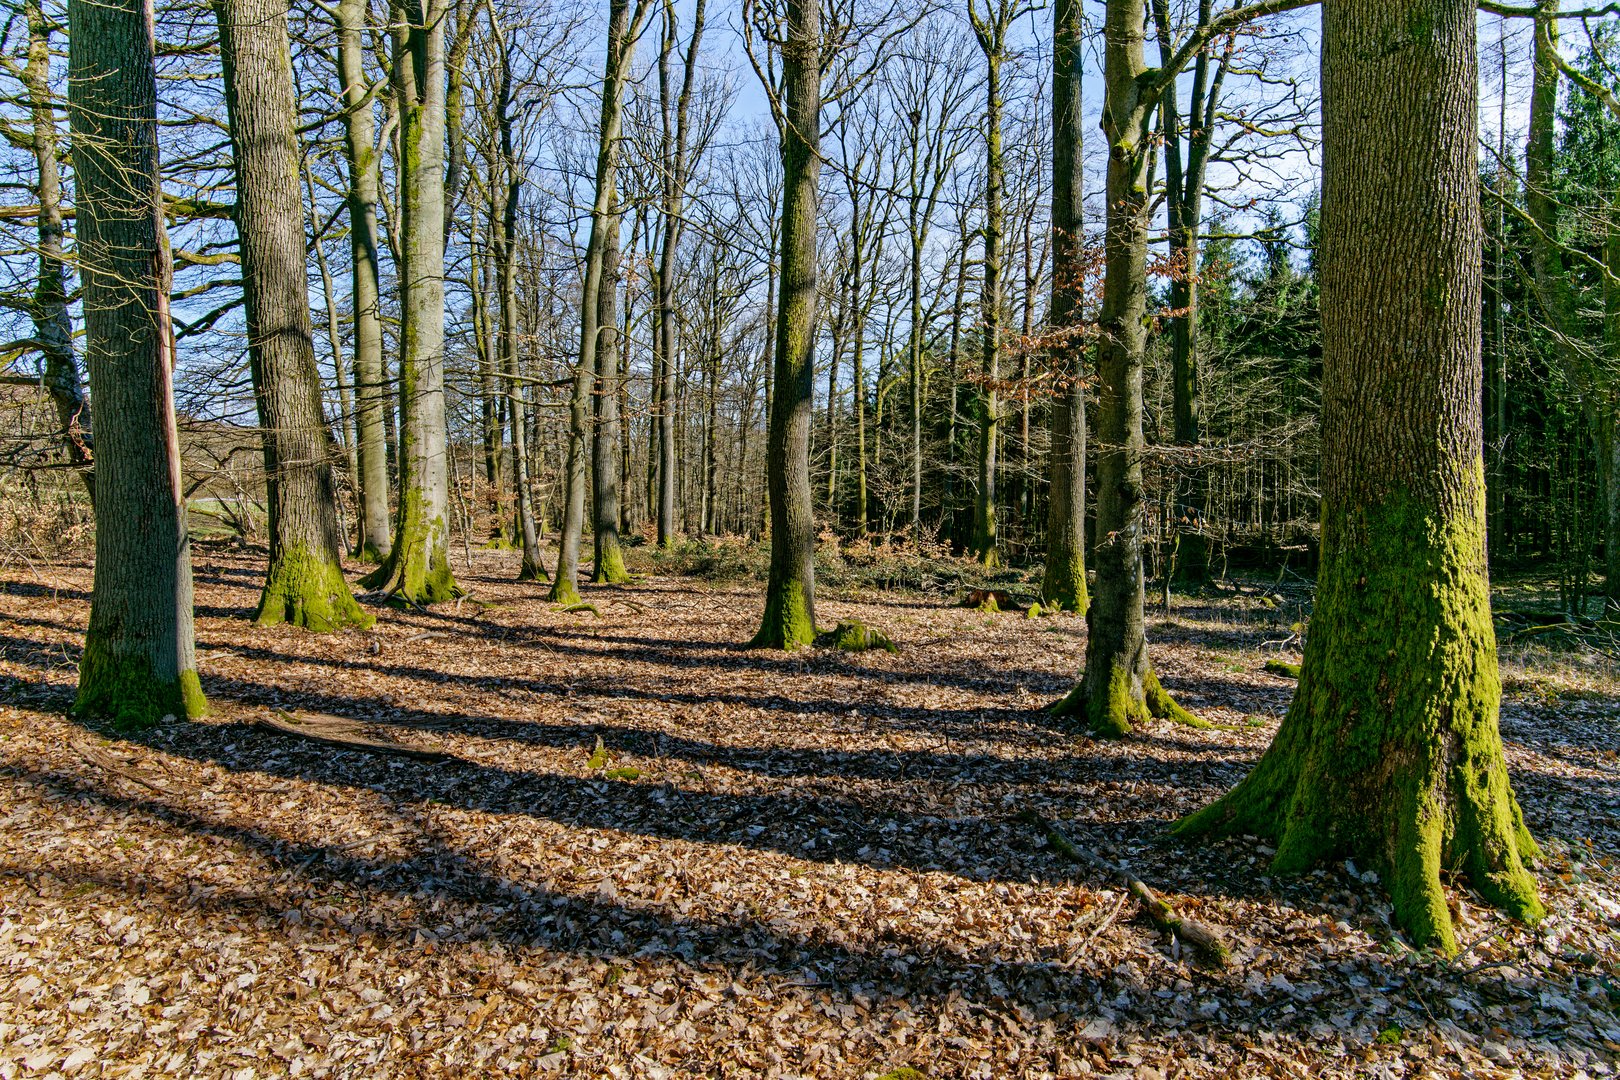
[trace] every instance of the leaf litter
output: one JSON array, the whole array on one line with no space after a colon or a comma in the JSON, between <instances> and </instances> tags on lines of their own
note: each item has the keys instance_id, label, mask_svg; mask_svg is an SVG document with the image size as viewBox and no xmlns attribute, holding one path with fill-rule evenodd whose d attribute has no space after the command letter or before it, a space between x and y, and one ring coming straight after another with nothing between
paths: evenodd
<instances>
[{"instance_id":1,"label":"leaf litter","mask_svg":"<svg viewBox=\"0 0 1620 1080\"><path fill-rule=\"evenodd\" d=\"M1615 958L1620 939L1620 726L1613 680L1513 667L1502 722L1516 790L1548 857L1539 872L1550 917L1527 929L1454 892L1463 955L1446 961L1404 946L1374 875L1346 862L1291 880L1267 876L1268 847L1251 837L1195 846L1166 839L1164 826L1240 779L1269 741L1293 687L1263 670L1265 632L1214 603L1152 622L1156 665L1182 702L1230 731L1155 725L1116 745L1075 738L1038 710L1066 690L1084 653L1084 620L982 614L939 596L823 596L820 617L880 626L901 651L765 653L742 650L758 612L754 591L668 577L584 590L600 615L562 612L515 577L512 555L479 552L466 599L427 611L380 610L374 631L326 636L252 625L258 561L218 549L198 555L198 662L215 715L125 738L68 719L91 581L88 565L58 564L0 586L0 1077L309 1076L876 1077L909 1067L926 1077L1606 1076L1620 1055ZM1141 915L1118 876L1066 860L1028 820L1034 814L1150 886L1180 913L1225 933L1233 963L1215 969Z\"/></svg>"}]
</instances>

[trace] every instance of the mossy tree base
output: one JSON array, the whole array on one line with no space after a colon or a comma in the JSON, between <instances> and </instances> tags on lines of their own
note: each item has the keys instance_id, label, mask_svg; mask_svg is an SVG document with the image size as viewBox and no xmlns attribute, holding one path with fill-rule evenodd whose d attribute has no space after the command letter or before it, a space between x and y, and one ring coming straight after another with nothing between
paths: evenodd
<instances>
[{"instance_id":1,"label":"mossy tree base","mask_svg":"<svg viewBox=\"0 0 1620 1080\"><path fill-rule=\"evenodd\" d=\"M127 731L144 729L171 717L195 719L207 715L208 706L195 670L185 670L172 677L164 677L142 658L113 656L93 639L88 641L80 667L78 690L72 712L79 717L107 717L117 729Z\"/></svg>"},{"instance_id":2,"label":"mossy tree base","mask_svg":"<svg viewBox=\"0 0 1620 1080\"><path fill-rule=\"evenodd\" d=\"M1084 676L1072 691L1047 709L1049 715L1083 720L1089 733L1100 738L1123 738L1132 734L1136 726L1152 719L1164 720L1199 729L1209 729L1216 726L1197 717L1179 705L1162 686L1151 668L1136 678L1127 667L1115 665L1110 668L1107 684L1098 692L1093 692L1091 680Z\"/></svg>"},{"instance_id":3,"label":"mossy tree base","mask_svg":"<svg viewBox=\"0 0 1620 1080\"><path fill-rule=\"evenodd\" d=\"M582 604L582 598L576 585L565 577L558 576L553 582L547 598L550 602L569 607Z\"/></svg>"},{"instance_id":4,"label":"mossy tree base","mask_svg":"<svg viewBox=\"0 0 1620 1080\"><path fill-rule=\"evenodd\" d=\"M610 542L599 543L594 557L592 581L598 584L622 584L631 581L631 576L625 564L622 546L614 539Z\"/></svg>"},{"instance_id":5,"label":"mossy tree base","mask_svg":"<svg viewBox=\"0 0 1620 1080\"><path fill-rule=\"evenodd\" d=\"M548 582L550 578L548 573L542 565L525 556L522 562L517 578L518 582Z\"/></svg>"},{"instance_id":6,"label":"mossy tree base","mask_svg":"<svg viewBox=\"0 0 1620 1080\"><path fill-rule=\"evenodd\" d=\"M898 655L899 649L895 642L884 633L858 620L841 620L834 630L822 638L822 644L845 651L857 651L880 650Z\"/></svg>"},{"instance_id":7,"label":"mossy tree base","mask_svg":"<svg viewBox=\"0 0 1620 1080\"><path fill-rule=\"evenodd\" d=\"M1389 889L1397 921L1419 945L1455 953L1457 944L1441 878L1442 872L1462 872L1486 900L1521 920L1537 921L1544 912L1526 864L1539 855L1509 785L1498 729L1500 689L1483 558L1483 518L1442 524L1413 505L1399 503L1364 512L1348 531L1366 542L1342 545L1324 562L1319 597L1294 700L1270 749L1247 778L1221 799L1176 826L1182 836L1253 834L1276 842L1275 871L1301 873L1319 862L1349 857L1376 870Z\"/></svg>"},{"instance_id":8,"label":"mossy tree base","mask_svg":"<svg viewBox=\"0 0 1620 1080\"><path fill-rule=\"evenodd\" d=\"M361 588L385 593L390 602L399 605L420 607L455 599L464 594L455 581L449 565L447 533L442 520L425 521L421 515L421 498L419 494L408 493L401 508L396 540L391 553L376 570L359 580Z\"/></svg>"},{"instance_id":9,"label":"mossy tree base","mask_svg":"<svg viewBox=\"0 0 1620 1080\"><path fill-rule=\"evenodd\" d=\"M361 564L374 566L379 565L386 561L387 557L375 544L368 540L352 552L352 557Z\"/></svg>"},{"instance_id":10,"label":"mossy tree base","mask_svg":"<svg viewBox=\"0 0 1620 1080\"><path fill-rule=\"evenodd\" d=\"M1046 611L1086 615L1090 601L1083 568L1078 574L1054 573L1049 569L1043 580L1040 597L1040 601Z\"/></svg>"},{"instance_id":11,"label":"mossy tree base","mask_svg":"<svg viewBox=\"0 0 1620 1080\"><path fill-rule=\"evenodd\" d=\"M316 632L329 632L351 628L369 628L376 619L353 598L339 565L318 557L306 548L299 546L283 552L270 567L255 618L257 623L267 626L285 623Z\"/></svg>"},{"instance_id":12,"label":"mossy tree base","mask_svg":"<svg viewBox=\"0 0 1620 1080\"><path fill-rule=\"evenodd\" d=\"M761 627L749 644L752 648L792 649L813 644L816 636L812 607L807 590L799 582L791 581L780 587L769 589Z\"/></svg>"}]
</instances>

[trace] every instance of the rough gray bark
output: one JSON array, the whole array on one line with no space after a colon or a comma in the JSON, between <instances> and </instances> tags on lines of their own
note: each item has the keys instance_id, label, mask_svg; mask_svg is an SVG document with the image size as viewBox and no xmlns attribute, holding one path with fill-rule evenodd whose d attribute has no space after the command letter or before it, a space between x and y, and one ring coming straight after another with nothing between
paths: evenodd
<instances>
[{"instance_id":1,"label":"rough gray bark","mask_svg":"<svg viewBox=\"0 0 1620 1080\"><path fill-rule=\"evenodd\" d=\"M354 600L340 570L343 538L338 526L328 432L323 412L309 307L292 63L283 0L215 0L236 179L235 220L240 244L250 366L260 424L268 494L269 564L257 614L260 624L288 623L319 631L369 625L374 620Z\"/></svg>"},{"instance_id":2,"label":"rough gray bark","mask_svg":"<svg viewBox=\"0 0 1620 1080\"><path fill-rule=\"evenodd\" d=\"M97 442L96 554L91 612L74 711L111 717L122 726L142 726L165 718L200 715L207 710L195 670L190 557L172 390L173 338L168 306L171 265L161 208L152 12L144 0L69 0L69 108L77 198L77 246L84 297L87 360L91 387L101 417Z\"/></svg>"},{"instance_id":3,"label":"rough gray bark","mask_svg":"<svg viewBox=\"0 0 1620 1080\"><path fill-rule=\"evenodd\" d=\"M1485 558L1485 503L1481 403L1481 230L1477 164L1476 10L1472 0L1326 0L1323 13L1324 180L1319 257L1323 332L1322 554L1316 605L1297 692L1272 747L1238 788L1185 822L1182 830L1251 833L1276 840L1275 869L1295 873L1348 856L1376 869L1390 892L1396 921L1419 944L1454 954L1457 945L1442 874L1462 872L1487 901L1531 922L1543 911L1525 863L1537 854L1509 785L1498 726L1500 691Z\"/></svg>"}]
</instances>

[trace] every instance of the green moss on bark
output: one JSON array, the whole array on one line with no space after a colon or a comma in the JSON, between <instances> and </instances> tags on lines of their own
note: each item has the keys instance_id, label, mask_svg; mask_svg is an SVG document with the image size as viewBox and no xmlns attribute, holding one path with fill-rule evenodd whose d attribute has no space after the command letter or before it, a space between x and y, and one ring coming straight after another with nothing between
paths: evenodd
<instances>
[{"instance_id":1,"label":"green moss on bark","mask_svg":"<svg viewBox=\"0 0 1620 1080\"><path fill-rule=\"evenodd\" d=\"M73 713L80 716L107 717L120 730L138 730L160 723L165 717L196 718L207 715L208 707L195 670L185 670L172 677L160 676L148 659L132 656L114 656L93 639L88 640L80 666L79 683Z\"/></svg>"},{"instance_id":2,"label":"green moss on bark","mask_svg":"<svg viewBox=\"0 0 1620 1080\"><path fill-rule=\"evenodd\" d=\"M865 651L876 649L896 654L900 651L898 647L884 632L874 629L860 620L841 620L832 632L826 636L826 643L832 647L847 651Z\"/></svg>"},{"instance_id":3,"label":"green moss on bark","mask_svg":"<svg viewBox=\"0 0 1620 1080\"><path fill-rule=\"evenodd\" d=\"M582 599L576 586L564 576L558 576L553 582L547 598L552 602L568 607L572 607L581 603Z\"/></svg>"},{"instance_id":4,"label":"green moss on bark","mask_svg":"<svg viewBox=\"0 0 1620 1080\"><path fill-rule=\"evenodd\" d=\"M1483 510L1442 518L1415 500L1400 496L1340 524L1352 544L1325 533L1323 572L1298 689L1273 745L1248 777L1221 799L1177 824L1182 835L1249 833L1275 839L1277 872L1301 872L1323 860L1350 856L1378 870L1388 886L1398 923L1420 944L1453 953L1457 947L1440 874L1461 871L1485 899L1518 918L1534 922L1544 913L1526 863L1538 854L1509 785L1498 727L1500 688L1484 561Z\"/></svg>"},{"instance_id":5,"label":"green moss on bark","mask_svg":"<svg viewBox=\"0 0 1620 1080\"><path fill-rule=\"evenodd\" d=\"M351 593L340 568L336 563L318 556L301 543L284 550L269 569L256 617L258 624L267 626L286 623L317 632L336 631L352 627L365 629L374 623L374 617L360 606Z\"/></svg>"},{"instance_id":6,"label":"green moss on bark","mask_svg":"<svg viewBox=\"0 0 1620 1080\"><path fill-rule=\"evenodd\" d=\"M390 555L375 571L359 580L362 588L385 591L392 602L420 606L454 599L462 594L449 567L447 529L442 518L427 519L422 492L408 488L402 493L394 546Z\"/></svg>"},{"instance_id":7,"label":"green moss on bark","mask_svg":"<svg viewBox=\"0 0 1620 1080\"><path fill-rule=\"evenodd\" d=\"M592 582L600 584L620 584L632 580L625 564L622 546L616 537L605 537L596 545Z\"/></svg>"},{"instance_id":8,"label":"green moss on bark","mask_svg":"<svg viewBox=\"0 0 1620 1080\"><path fill-rule=\"evenodd\" d=\"M1089 596L1083 562L1077 557L1071 561L1049 560L1043 576L1040 599L1047 608L1084 616L1089 608Z\"/></svg>"},{"instance_id":9,"label":"green moss on bark","mask_svg":"<svg viewBox=\"0 0 1620 1080\"><path fill-rule=\"evenodd\" d=\"M817 635L806 590L799 580L789 578L778 588L769 590L761 627L749 644L756 648L791 649L812 644Z\"/></svg>"}]
</instances>

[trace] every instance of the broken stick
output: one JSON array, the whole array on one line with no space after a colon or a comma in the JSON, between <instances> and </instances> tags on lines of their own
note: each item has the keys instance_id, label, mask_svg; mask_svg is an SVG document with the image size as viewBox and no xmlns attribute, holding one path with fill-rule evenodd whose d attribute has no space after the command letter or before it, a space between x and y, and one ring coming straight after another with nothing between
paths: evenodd
<instances>
[{"instance_id":1,"label":"broken stick","mask_svg":"<svg viewBox=\"0 0 1620 1080\"><path fill-rule=\"evenodd\" d=\"M1161 930L1169 932L1189 944L1210 963L1224 967L1230 962L1230 950L1219 930L1189 917L1180 916L1145 883L1127 869L1075 844L1051 822L1033 811L1023 811L1020 818L1042 830L1053 848L1072 861L1108 872L1123 879L1129 891L1139 902L1150 921Z\"/></svg>"},{"instance_id":2,"label":"broken stick","mask_svg":"<svg viewBox=\"0 0 1620 1080\"><path fill-rule=\"evenodd\" d=\"M359 721L341 717L313 714L306 720L283 710L275 709L270 717L257 719L253 725L262 730L312 741L345 749L406 758L433 763L439 763L454 760L454 756L443 752L418 748L389 739L379 739L365 733Z\"/></svg>"}]
</instances>

